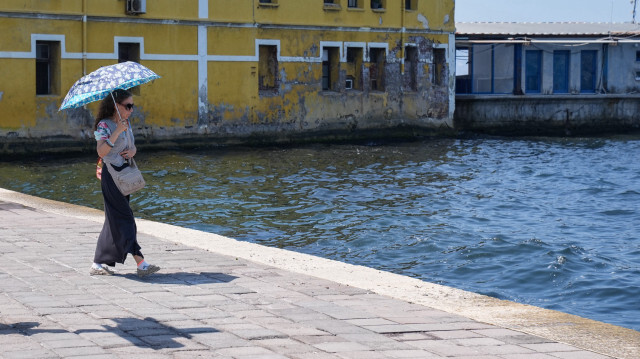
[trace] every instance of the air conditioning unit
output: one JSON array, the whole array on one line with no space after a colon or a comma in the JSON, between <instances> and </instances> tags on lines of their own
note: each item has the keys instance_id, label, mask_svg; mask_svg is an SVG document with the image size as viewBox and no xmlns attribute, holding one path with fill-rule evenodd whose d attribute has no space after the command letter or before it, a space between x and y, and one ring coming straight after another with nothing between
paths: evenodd
<instances>
[{"instance_id":1,"label":"air conditioning unit","mask_svg":"<svg viewBox=\"0 0 640 359\"><path fill-rule=\"evenodd\" d=\"M126 4L125 5L126 7L125 12L128 14L133 15L142 14L146 13L146 0L126 0Z\"/></svg>"},{"instance_id":2,"label":"air conditioning unit","mask_svg":"<svg viewBox=\"0 0 640 359\"><path fill-rule=\"evenodd\" d=\"M353 80L351 79L346 79L345 85L345 89L353 89Z\"/></svg>"}]
</instances>

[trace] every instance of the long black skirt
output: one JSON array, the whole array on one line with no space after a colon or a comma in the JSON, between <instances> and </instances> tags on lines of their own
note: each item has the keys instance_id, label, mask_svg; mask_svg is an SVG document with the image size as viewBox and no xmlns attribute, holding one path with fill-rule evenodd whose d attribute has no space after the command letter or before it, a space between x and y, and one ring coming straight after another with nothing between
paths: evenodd
<instances>
[{"instance_id":1,"label":"long black skirt","mask_svg":"<svg viewBox=\"0 0 640 359\"><path fill-rule=\"evenodd\" d=\"M108 164L104 163L103 167L101 185L104 200L105 216L105 222L98 238L94 259L94 263L103 264L115 267L115 263L123 264L128 254L137 255L143 257L140 246L137 241L137 229L134 216L129 203L130 196L123 196L115 184L107 168Z\"/></svg>"}]
</instances>

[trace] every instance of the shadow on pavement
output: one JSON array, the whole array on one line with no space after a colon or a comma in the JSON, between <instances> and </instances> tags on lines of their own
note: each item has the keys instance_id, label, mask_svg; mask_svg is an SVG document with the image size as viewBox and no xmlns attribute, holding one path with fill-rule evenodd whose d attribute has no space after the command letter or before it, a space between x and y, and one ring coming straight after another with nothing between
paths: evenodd
<instances>
[{"instance_id":1,"label":"shadow on pavement","mask_svg":"<svg viewBox=\"0 0 640 359\"><path fill-rule=\"evenodd\" d=\"M131 280L154 284L172 284L193 285L197 285L213 283L228 283L239 277L232 276L222 273L207 272L195 273L178 272L170 273L164 273L161 271L142 278L133 273L124 274L120 275Z\"/></svg>"},{"instance_id":2,"label":"shadow on pavement","mask_svg":"<svg viewBox=\"0 0 640 359\"><path fill-rule=\"evenodd\" d=\"M44 329L36 328L41 324L38 322L18 322L11 324L4 324L0 323L0 334L21 334L27 336L29 336L41 333L68 333L68 331L61 329Z\"/></svg>"},{"instance_id":3,"label":"shadow on pavement","mask_svg":"<svg viewBox=\"0 0 640 359\"><path fill-rule=\"evenodd\" d=\"M176 348L185 346L175 339L182 338L192 339L192 334L211 333L219 332L217 329L208 327L182 328L176 328L159 322L152 317L148 317L143 319L133 318L115 318L109 319L116 323L116 326L112 326L104 325L105 330L111 332L121 335L122 338L130 341L133 345L138 346L145 347L149 346L155 349ZM80 334L87 331L79 330L75 333Z\"/></svg>"},{"instance_id":4,"label":"shadow on pavement","mask_svg":"<svg viewBox=\"0 0 640 359\"><path fill-rule=\"evenodd\" d=\"M115 318L109 319L116 324L115 326L103 325L104 330L94 329L81 329L71 332L64 329L39 329L40 322L21 322L10 324L0 324L0 335L15 334L20 334L26 336L30 336L43 333L61 334L68 333L72 333L80 335L84 333L113 333L139 347L150 347L154 349L177 348L185 346L175 339L181 338L192 339L192 334L215 333L219 332L217 329L209 327L176 328L159 322L152 317L148 317L143 319L135 318ZM101 344L96 342L98 346Z\"/></svg>"}]
</instances>

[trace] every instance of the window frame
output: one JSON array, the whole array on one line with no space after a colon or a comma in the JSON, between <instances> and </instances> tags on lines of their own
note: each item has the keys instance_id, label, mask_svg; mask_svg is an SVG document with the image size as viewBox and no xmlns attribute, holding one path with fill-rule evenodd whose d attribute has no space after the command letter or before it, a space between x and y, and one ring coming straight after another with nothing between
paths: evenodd
<instances>
[{"instance_id":1,"label":"window frame","mask_svg":"<svg viewBox=\"0 0 640 359\"><path fill-rule=\"evenodd\" d=\"M341 0L324 0L323 7L326 10L340 10L341 8Z\"/></svg>"},{"instance_id":2,"label":"window frame","mask_svg":"<svg viewBox=\"0 0 640 359\"><path fill-rule=\"evenodd\" d=\"M446 86L446 77L447 66L446 49L442 48L434 47L433 50L433 63L432 61L433 69L432 84L435 86Z\"/></svg>"},{"instance_id":3,"label":"window frame","mask_svg":"<svg viewBox=\"0 0 640 359\"><path fill-rule=\"evenodd\" d=\"M362 10L363 8L363 1L365 0L347 0L347 9L352 10Z\"/></svg>"},{"instance_id":4,"label":"window frame","mask_svg":"<svg viewBox=\"0 0 640 359\"><path fill-rule=\"evenodd\" d=\"M405 0L405 11L416 11L417 9L417 4L418 0Z\"/></svg>"},{"instance_id":5,"label":"window frame","mask_svg":"<svg viewBox=\"0 0 640 359\"><path fill-rule=\"evenodd\" d=\"M140 63L140 52L141 46L140 42L120 41L117 43L118 59L118 63L129 61ZM128 90L134 95L140 96L140 86L136 86Z\"/></svg>"},{"instance_id":6,"label":"window frame","mask_svg":"<svg viewBox=\"0 0 640 359\"><path fill-rule=\"evenodd\" d=\"M272 44L258 44L258 89L261 94L278 93L280 84L279 73L278 45ZM265 85L265 76L269 76L269 85ZM275 60L271 64L270 60ZM267 73L263 73L266 69Z\"/></svg>"},{"instance_id":7,"label":"window frame","mask_svg":"<svg viewBox=\"0 0 640 359\"><path fill-rule=\"evenodd\" d=\"M543 54L542 50L525 50L525 93L529 93L536 94L542 93L542 85L543 63ZM529 78L535 79L536 81L537 88L530 88L529 85L530 85ZM536 68L530 67L530 61L535 60L537 61ZM530 59L530 54L531 56L535 55L538 59ZM530 70L535 70L535 73L530 73Z\"/></svg>"},{"instance_id":8,"label":"window frame","mask_svg":"<svg viewBox=\"0 0 640 359\"><path fill-rule=\"evenodd\" d=\"M385 81L386 73L385 69L387 61L387 49L383 47L369 47L369 90L373 92L384 92L386 89L386 85ZM374 69L376 70L375 79L372 73ZM373 58L377 55L376 59ZM379 60L382 58L382 61Z\"/></svg>"},{"instance_id":9,"label":"window frame","mask_svg":"<svg viewBox=\"0 0 640 359\"><path fill-rule=\"evenodd\" d=\"M345 89L355 91L363 91L363 71L365 48L365 44L351 43L345 43L345 62L347 77L345 80ZM352 81L352 87L348 89L347 84L348 79ZM350 75L349 70L352 66L353 71Z\"/></svg>"},{"instance_id":10,"label":"window frame","mask_svg":"<svg viewBox=\"0 0 640 359\"><path fill-rule=\"evenodd\" d=\"M377 12L382 12L386 11L387 6L386 1L387 0L370 0L370 7L372 11ZM374 7L374 4L378 4L377 7Z\"/></svg>"},{"instance_id":11,"label":"window frame","mask_svg":"<svg viewBox=\"0 0 640 359\"><path fill-rule=\"evenodd\" d=\"M35 92L36 96L55 96L60 95L60 86L61 43L60 41L36 40L35 73ZM47 49L46 57L42 57L40 49L45 48ZM43 84L43 77L46 77L46 84Z\"/></svg>"},{"instance_id":12,"label":"window frame","mask_svg":"<svg viewBox=\"0 0 640 359\"><path fill-rule=\"evenodd\" d=\"M555 50L553 53L553 93L565 94L569 93L570 85L570 72L571 52L568 50ZM565 62L563 68L559 70L557 61L562 57ZM559 86L563 81L567 86L560 88Z\"/></svg>"},{"instance_id":13,"label":"window frame","mask_svg":"<svg viewBox=\"0 0 640 359\"><path fill-rule=\"evenodd\" d=\"M418 89L418 78L417 74L419 59L419 49L417 45L405 46L404 72L403 85L404 91L409 92L416 92Z\"/></svg>"},{"instance_id":14,"label":"window frame","mask_svg":"<svg viewBox=\"0 0 640 359\"><path fill-rule=\"evenodd\" d=\"M273 8L279 7L278 0L259 0L258 3L258 7Z\"/></svg>"},{"instance_id":15,"label":"window frame","mask_svg":"<svg viewBox=\"0 0 640 359\"><path fill-rule=\"evenodd\" d=\"M580 56L580 93L596 93L597 82L598 50L582 50ZM591 85L587 88L584 84L585 70L587 70L592 77ZM592 55L592 59L593 61L592 65L589 69L585 67L585 55Z\"/></svg>"},{"instance_id":16,"label":"window frame","mask_svg":"<svg viewBox=\"0 0 640 359\"><path fill-rule=\"evenodd\" d=\"M340 92L340 59L341 55L339 46L322 46L321 50L322 58L321 64L322 68L321 85L322 92Z\"/></svg>"}]
</instances>

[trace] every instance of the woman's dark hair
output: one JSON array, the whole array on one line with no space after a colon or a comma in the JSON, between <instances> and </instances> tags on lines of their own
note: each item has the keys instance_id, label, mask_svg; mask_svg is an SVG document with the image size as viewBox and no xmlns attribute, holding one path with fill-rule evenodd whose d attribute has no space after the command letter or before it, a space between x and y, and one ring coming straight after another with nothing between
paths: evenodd
<instances>
[{"instance_id":1,"label":"woman's dark hair","mask_svg":"<svg viewBox=\"0 0 640 359\"><path fill-rule=\"evenodd\" d=\"M94 124L94 131L97 130L97 126L100 121L112 117L116 111L114 103L114 98L117 103L121 103L128 98L132 97L132 93L126 90L118 89L112 92L113 98L109 95L103 99L100 104L99 111Z\"/></svg>"}]
</instances>

